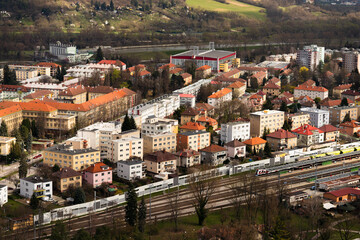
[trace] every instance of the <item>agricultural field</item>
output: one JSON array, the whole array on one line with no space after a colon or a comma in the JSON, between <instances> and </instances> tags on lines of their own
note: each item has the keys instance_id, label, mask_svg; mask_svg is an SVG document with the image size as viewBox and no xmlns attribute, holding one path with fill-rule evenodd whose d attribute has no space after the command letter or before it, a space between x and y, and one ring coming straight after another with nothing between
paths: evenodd
<instances>
[{"instance_id":1,"label":"agricultural field","mask_svg":"<svg viewBox=\"0 0 360 240\"><path fill-rule=\"evenodd\" d=\"M248 4L240 2L236 0L226 0L226 3L222 3L214 0L186 0L186 4L190 7L204 9L204 10L220 12L235 12L243 15L249 17L260 19L265 19L265 9L263 8Z\"/></svg>"}]
</instances>

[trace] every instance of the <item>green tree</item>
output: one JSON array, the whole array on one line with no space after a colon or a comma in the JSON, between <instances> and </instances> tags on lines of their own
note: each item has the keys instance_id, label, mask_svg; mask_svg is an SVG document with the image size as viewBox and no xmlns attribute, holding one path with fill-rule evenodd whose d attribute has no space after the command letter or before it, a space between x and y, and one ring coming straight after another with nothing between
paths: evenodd
<instances>
[{"instance_id":1,"label":"green tree","mask_svg":"<svg viewBox=\"0 0 360 240\"><path fill-rule=\"evenodd\" d=\"M57 222L56 222L52 229L51 233L50 240L67 240L69 239L68 232L66 226L63 222L59 221Z\"/></svg>"},{"instance_id":2,"label":"green tree","mask_svg":"<svg viewBox=\"0 0 360 240\"><path fill-rule=\"evenodd\" d=\"M21 126L24 126L28 128L29 131L31 128L31 121L27 118L23 119L23 120L21 124Z\"/></svg>"},{"instance_id":3,"label":"green tree","mask_svg":"<svg viewBox=\"0 0 360 240\"><path fill-rule=\"evenodd\" d=\"M288 111L288 107L286 103L284 102L283 101L280 107L280 111L282 111L286 113Z\"/></svg>"},{"instance_id":4,"label":"green tree","mask_svg":"<svg viewBox=\"0 0 360 240\"><path fill-rule=\"evenodd\" d=\"M100 46L97 50L95 57L95 59L98 63L99 62L102 60L103 60L104 56L103 58L103 53L101 48Z\"/></svg>"},{"instance_id":5,"label":"green tree","mask_svg":"<svg viewBox=\"0 0 360 240\"><path fill-rule=\"evenodd\" d=\"M122 126L122 132L127 131L131 129L131 121L128 115L129 114L126 114L123 122L121 128Z\"/></svg>"},{"instance_id":6,"label":"green tree","mask_svg":"<svg viewBox=\"0 0 360 240\"><path fill-rule=\"evenodd\" d=\"M289 131L291 130L291 126L289 121L287 118L284 122L282 129Z\"/></svg>"},{"instance_id":7,"label":"green tree","mask_svg":"<svg viewBox=\"0 0 360 240\"><path fill-rule=\"evenodd\" d=\"M72 239L73 240L91 240L92 238L91 234L87 231L83 229L79 229L81 230L78 230Z\"/></svg>"},{"instance_id":8,"label":"green tree","mask_svg":"<svg viewBox=\"0 0 360 240\"><path fill-rule=\"evenodd\" d=\"M257 90L259 88L259 84L257 79L255 78L251 78L250 80L250 84L252 89Z\"/></svg>"},{"instance_id":9,"label":"green tree","mask_svg":"<svg viewBox=\"0 0 360 240\"><path fill-rule=\"evenodd\" d=\"M112 0L110 2L110 10L113 11L114 11L115 7L114 9L114 4Z\"/></svg>"},{"instance_id":10,"label":"green tree","mask_svg":"<svg viewBox=\"0 0 360 240\"><path fill-rule=\"evenodd\" d=\"M12 72L9 68L8 65L5 65L3 71L3 84L8 85L18 85L18 83L16 79L16 75L14 69Z\"/></svg>"},{"instance_id":11,"label":"green tree","mask_svg":"<svg viewBox=\"0 0 360 240\"><path fill-rule=\"evenodd\" d=\"M61 72L60 76L59 81L62 81L60 82L64 81L64 76L65 76L67 72L65 67L63 66L62 65Z\"/></svg>"},{"instance_id":12,"label":"green tree","mask_svg":"<svg viewBox=\"0 0 360 240\"><path fill-rule=\"evenodd\" d=\"M144 197L142 197L141 203L140 203L138 211L138 228L140 232L144 232L145 228L146 220L146 214L147 208L145 202Z\"/></svg>"},{"instance_id":13,"label":"green tree","mask_svg":"<svg viewBox=\"0 0 360 240\"><path fill-rule=\"evenodd\" d=\"M76 188L76 189L74 193L74 204L80 204L85 202L86 200L86 198L84 190L80 187Z\"/></svg>"},{"instance_id":14,"label":"green tree","mask_svg":"<svg viewBox=\"0 0 360 240\"><path fill-rule=\"evenodd\" d=\"M30 207L35 210L39 207L40 201L35 195L34 192L30 200Z\"/></svg>"},{"instance_id":15,"label":"green tree","mask_svg":"<svg viewBox=\"0 0 360 240\"><path fill-rule=\"evenodd\" d=\"M131 116L130 121L130 129L137 129L137 126L135 121L133 117L134 116Z\"/></svg>"},{"instance_id":16,"label":"green tree","mask_svg":"<svg viewBox=\"0 0 360 240\"><path fill-rule=\"evenodd\" d=\"M180 123L181 119L181 115L183 111L184 112L186 108L185 108L184 104L183 106L180 106L180 108L176 109L173 114L173 119L175 119L179 121Z\"/></svg>"},{"instance_id":17,"label":"green tree","mask_svg":"<svg viewBox=\"0 0 360 240\"><path fill-rule=\"evenodd\" d=\"M35 121L36 120L32 120L31 125L31 130L34 137L36 138L40 137L38 135L38 130L37 125Z\"/></svg>"},{"instance_id":18,"label":"green tree","mask_svg":"<svg viewBox=\"0 0 360 240\"><path fill-rule=\"evenodd\" d=\"M271 147L267 141L264 148L264 152L267 157L271 157L272 153L271 155Z\"/></svg>"},{"instance_id":19,"label":"green tree","mask_svg":"<svg viewBox=\"0 0 360 240\"><path fill-rule=\"evenodd\" d=\"M291 238L291 236L285 225L284 221L278 217L277 216L276 222L274 227L270 233L269 236L270 234L271 239L280 240L290 240Z\"/></svg>"},{"instance_id":20,"label":"green tree","mask_svg":"<svg viewBox=\"0 0 360 240\"><path fill-rule=\"evenodd\" d=\"M96 228L96 231L94 236L94 240L112 240L111 231L112 230L108 227L106 226L103 226Z\"/></svg>"},{"instance_id":21,"label":"green tree","mask_svg":"<svg viewBox=\"0 0 360 240\"><path fill-rule=\"evenodd\" d=\"M314 101L317 105L318 104L321 102L321 98L317 97L314 99Z\"/></svg>"},{"instance_id":22,"label":"green tree","mask_svg":"<svg viewBox=\"0 0 360 240\"><path fill-rule=\"evenodd\" d=\"M347 98L344 97L341 102L340 106L348 106L349 105L348 102Z\"/></svg>"},{"instance_id":23,"label":"green tree","mask_svg":"<svg viewBox=\"0 0 360 240\"><path fill-rule=\"evenodd\" d=\"M19 178L25 178L27 176L28 166L27 162L26 161L26 156L23 154L20 160L19 166L18 168Z\"/></svg>"},{"instance_id":24,"label":"green tree","mask_svg":"<svg viewBox=\"0 0 360 240\"><path fill-rule=\"evenodd\" d=\"M133 185L131 184L128 191L126 195L126 200L127 202L125 208L125 219L127 223L131 226L135 226L137 219L137 193L136 193Z\"/></svg>"},{"instance_id":25,"label":"green tree","mask_svg":"<svg viewBox=\"0 0 360 240\"><path fill-rule=\"evenodd\" d=\"M52 172L56 172L60 171L60 167L56 164L54 164L54 166L52 168Z\"/></svg>"},{"instance_id":26,"label":"green tree","mask_svg":"<svg viewBox=\"0 0 360 240\"><path fill-rule=\"evenodd\" d=\"M269 98L267 98L265 103L263 105L262 109L265 110L272 110L273 108L273 104Z\"/></svg>"},{"instance_id":27,"label":"green tree","mask_svg":"<svg viewBox=\"0 0 360 240\"><path fill-rule=\"evenodd\" d=\"M55 78L59 80L61 79L61 71L60 66L57 66L56 75L55 73Z\"/></svg>"},{"instance_id":28,"label":"green tree","mask_svg":"<svg viewBox=\"0 0 360 240\"><path fill-rule=\"evenodd\" d=\"M6 121L2 121L0 127L0 136L4 136L7 137L8 135L8 131L7 126L5 122Z\"/></svg>"},{"instance_id":29,"label":"green tree","mask_svg":"<svg viewBox=\"0 0 360 240\"><path fill-rule=\"evenodd\" d=\"M29 153L32 149L32 145L33 139L32 132L30 129L30 131L27 138L26 139L25 146L26 144L26 149Z\"/></svg>"},{"instance_id":30,"label":"green tree","mask_svg":"<svg viewBox=\"0 0 360 240\"><path fill-rule=\"evenodd\" d=\"M21 146L19 142L17 140L16 142L12 147L10 151L10 155L9 153L10 159L15 161L21 158L22 153L21 148Z\"/></svg>"},{"instance_id":31,"label":"green tree","mask_svg":"<svg viewBox=\"0 0 360 240\"><path fill-rule=\"evenodd\" d=\"M26 126L22 125L20 127L20 132L21 138L22 140L26 140L27 139L29 134L29 130Z\"/></svg>"},{"instance_id":32,"label":"green tree","mask_svg":"<svg viewBox=\"0 0 360 240\"><path fill-rule=\"evenodd\" d=\"M344 123L345 122L351 121L350 112L346 113L346 114L342 122Z\"/></svg>"},{"instance_id":33,"label":"green tree","mask_svg":"<svg viewBox=\"0 0 360 240\"><path fill-rule=\"evenodd\" d=\"M266 136L270 133L270 130L269 129L265 127L263 133L262 137L265 141L266 140Z\"/></svg>"}]
</instances>

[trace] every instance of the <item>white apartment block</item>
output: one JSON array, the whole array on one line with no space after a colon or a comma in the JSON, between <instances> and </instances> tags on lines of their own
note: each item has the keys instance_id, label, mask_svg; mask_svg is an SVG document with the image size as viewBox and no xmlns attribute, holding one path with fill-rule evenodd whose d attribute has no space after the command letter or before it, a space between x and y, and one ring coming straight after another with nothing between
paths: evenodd
<instances>
[{"instance_id":1,"label":"white apartment block","mask_svg":"<svg viewBox=\"0 0 360 240\"><path fill-rule=\"evenodd\" d=\"M65 44L60 44L62 43L58 41L56 44L50 44L49 46L50 54L55 55L53 56L58 56L70 54L76 54L77 52L76 46L75 45Z\"/></svg>"},{"instance_id":2,"label":"white apartment block","mask_svg":"<svg viewBox=\"0 0 360 240\"><path fill-rule=\"evenodd\" d=\"M84 78L93 76L94 74L98 72L99 73L101 77L106 73L113 69L121 70L121 68L115 65L109 64L103 64L91 63L89 64L81 65L77 65L69 68L68 70L67 68L67 73L64 77L64 79L68 79L69 77L76 78Z\"/></svg>"},{"instance_id":3,"label":"white apartment block","mask_svg":"<svg viewBox=\"0 0 360 240\"><path fill-rule=\"evenodd\" d=\"M145 165L143 161L135 160L133 161L121 161L117 162L117 176L126 180L131 181L136 179L140 179L145 177Z\"/></svg>"},{"instance_id":4,"label":"white apartment block","mask_svg":"<svg viewBox=\"0 0 360 240\"><path fill-rule=\"evenodd\" d=\"M195 107L196 101L195 102L196 98L194 95L190 94L180 94L180 105L183 106L189 106L193 108Z\"/></svg>"},{"instance_id":5,"label":"white apartment block","mask_svg":"<svg viewBox=\"0 0 360 240\"><path fill-rule=\"evenodd\" d=\"M220 107L221 103L232 100L232 90L227 88L224 88L214 93L208 97L208 104L212 105L214 107Z\"/></svg>"},{"instance_id":6,"label":"white apartment block","mask_svg":"<svg viewBox=\"0 0 360 240\"><path fill-rule=\"evenodd\" d=\"M0 207L1 207L8 202L8 189L7 185L0 185Z\"/></svg>"},{"instance_id":7,"label":"white apartment block","mask_svg":"<svg viewBox=\"0 0 360 240\"><path fill-rule=\"evenodd\" d=\"M182 88L174 91L173 93L176 94L191 94L195 96L197 96L198 93L201 87L201 86L210 84L212 80L213 79L202 79L198 81Z\"/></svg>"},{"instance_id":8,"label":"white apartment block","mask_svg":"<svg viewBox=\"0 0 360 240\"><path fill-rule=\"evenodd\" d=\"M264 111L259 111L251 113L250 114L250 120L251 128L250 133L252 137L258 137L262 136L265 128L269 130L270 132L271 133L283 127L284 121L284 113L283 111L273 110L262 110Z\"/></svg>"},{"instance_id":9,"label":"white apartment block","mask_svg":"<svg viewBox=\"0 0 360 240\"><path fill-rule=\"evenodd\" d=\"M21 81L21 85L29 89L33 92L40 90L50 90L55 93L54 94L54 98L58 97L59 92L66 90L69 86L80 83L79 82L79 78L76 78L64 81L60 84L54 83L39 83L41 76L37 76L37 77L32 78Z\"/></svg>"},{"instance_id":10,"label":"white apartment block","mask_svg":"<svg viewBox=\"0 0 360 240\"><path fill-rule=\"evenodd\" d=\"M302 96L307 96L313 99L317 98L318 97L322 100L326 98L328 98L328 91L326 88L318 86L308 86L300 85L294 89L294 98L297 99Z\"/></svg>"},{"instance_id":11,"label":"white apartment block","mask_svg":"<svg viewBox=\"0 0 360 240\"><path fill-rule=\"evenodd\" d=\"M230 122L225 124L221 124L221 127L220 138L223 143L227 143L236 139L238 140L241 139L240 141L244 141L248 139L250 139L250 122L244 121L237 121L235 122Z\"/></svg>"},{"instance_id":12,"label":"white apartment block","mask_svg":"<svg viewBox=\"0 0 360 240\"><path fill-rule=\"evenodd\" d=\"M178 121L173 119L159 118L154 117L150 117L146 119L145 123L142 124L141 130L141 134L144 135L154 134L169 133L177 133L178 129Z\"/></svg>"},{"instance_id":13,"label":"white apartment block","mask_svg":"<svg viewBox=\"0 0 360 240\"><path fill-rule=\"evenodd\" d=\"M310 115L310 125L315 126L313 127L319 128L325 125L329 124L330 120L330 115L329 111L325 110L318 109L314 108L301 108L300 111L304 113L306 113Z\"/></svg>"},{"instance_id":14,"label":"white apartment block","mask_svg":"<svg viewBox=\"0 0 360 240\"><path fill-rule=\"evenodd\" d=\"M343 58L343 67L347 73L351 73L353 70L358 69L359 72L360 70L360 53L355 51L353 52L345 52Z\"/></svg>"},{"instance_id":15,"label":"white apartment block","mask_svg":"<svg viewBox=\"0 0 360 240\"><path fill-rule=\"evenodd\" d=\"M297 61L300 66L304 66L311 70L313 70L317 67L320 62L320 61L324 62L325 51L325 47L320 47L316 45L312 45L308 46L304 46L303 50L298 50L297 55Z\"/></svg>"},{"instance_id":16,"label":"white apartment block","mask_svg":"<svg viewBox=\"0 0 360 240\"><path fill-rule=\"evenodd\" d=\"M143 138L130 137L128 138L124 138L113 140L108 141L107 144L107 159L113 162L124 161L125 161L133 157L143 158Z\"/></svg>"},{"instance_id":17,"label":"white apartment block","mask_svg":"<svg viewBox=\"0 0 360 240\"><path fill-rule=\"evenodd\" d=\"M53 191L53 185L52 181L43 179L42 178L33 176L34 177L29 177L21 179L20 180L20 196L30 199L34 193L37 198L41 198L43 200L47 200L52 199Z\"/></svg>"},{"instance_id":18,"label":"white apartment block","mask_svg":"<svg viewBox=\"0 0 360 240\"><path fill-rule=\"evenodd\" d=\"M168 152L172 152L176 151L176 134L174 133L163 133L159 134L147 135L143 136L143 150L144 154L164 150Z\"/></svg>"}]
</instances>

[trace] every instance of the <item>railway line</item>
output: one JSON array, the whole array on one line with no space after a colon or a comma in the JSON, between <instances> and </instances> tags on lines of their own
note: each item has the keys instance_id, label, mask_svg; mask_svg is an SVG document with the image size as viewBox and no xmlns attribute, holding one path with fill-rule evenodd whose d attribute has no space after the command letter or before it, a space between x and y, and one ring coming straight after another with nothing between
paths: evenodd
<instances>
[{"instance_id":1,"label":"railway line","mask_svg":"<svg viewBox=\"0 0 360 240\"><path fill-rule=\"evenodd\" d=\"M64 221L70 231L70 234L74 234L78 230L84 228L93 231L99 226L116 224L117 226L121 226L125 225L124 216L124 206L120 205L106 210L74 218L70 218ZM271 174L258 177L261 183L257 186L261 192L266 188L277 186L278 183L286 183L288 187L288 191L297 191L309 189L313 184L297 177L303 175L305 171L311 173L317 170L313 168L301 171L293 171L282 175L276 174ZM216 186L216 191L210 199L207 207L213 210L230 207L232 206L231 199L233 199L233 194L230 186L238 183L242 176L231 176L233 177L219 179ZM147 221L159 221L171 218L171 212L169 208L169 197L165 190L163 195L152 197L151 202L151 220L149 214L149 199L146 200L148 209L148 217ZM24 239L25 235L27 239L46 239L51 233L51 229L54 224L50 224L45 226L36 227L34 232L34 228L28 229L22 229L17 232L9 233L7 239ZM179 190L179 217L189 215L194 213L193 200L190 190L186 187ZM327 170L323 177L329 176L343 172L338 166L343 163L339 162L336 164L318 167L318 170ZM358 162L360 159L352 159L351 162ZM22 236L21 238L17 236Z\"/></svg>"}]
</instances>

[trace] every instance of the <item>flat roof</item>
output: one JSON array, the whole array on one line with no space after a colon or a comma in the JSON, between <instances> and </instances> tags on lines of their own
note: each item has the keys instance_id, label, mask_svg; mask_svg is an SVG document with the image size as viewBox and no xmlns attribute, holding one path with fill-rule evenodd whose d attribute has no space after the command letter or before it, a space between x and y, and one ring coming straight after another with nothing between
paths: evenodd
<instances>
[{"instance_id":1,"label":"flat roof","mask_svg":"<svg viewBox=\"0 0 360 240\"><path fill-rule=\"evenodd\" d=\"M28 182L36 183L45 182L52 182L51 180L40 178L42 177L31 176L29 177L24 178L20 179Z\"/></svg>"},{"instance_id":2,"label":"flat roof","mask_svg":"<svg viewBox=\"0 0 360 240\"><path fill-rule=\"evenodd\" d=\"M206 133L210 133L206 131L201 131L195 130L197 131L191 131L180 133L179 134L188 136L193 135L201 134Z\"/></svg>"},{"instance_id":3,"label":"flat roof","mask_svg":"<svg viewBox=\"0 0 360 240\"><path fill-rule=\"evenodd\" d=\"M291 62L281 61L266 61L262 62L256 65L256 67L272 68L281 69L286 68L290 63Z\"/></svg>"},{"instance_id":4,"label":"flat roof","mask_svg":"<svg viewBox=\"0 0 360 240\"><path fill-rule=\"evenodd\" d=\"M279 113L283 113L284 115L284 112L283 111L273 110L264 110L262 111L261 111L250 113L250 115L256 115L261 116L274 114Z\"/></svg>"},{"instance_id":5,"label":"flat roof","mask_svg":"<svg viewBox=\"0 0 360 240\"><path fill-rule=\"evenodd\" d=\"M132 160L128 160L126 161L121 161L117 162L120 164L124 164L129 166L134 165L141 164L145 162L143 161L138 160L130 161Z\"/></svg>"},{"instance_id":6,"label":"flat roof","mask_svg":"<svg viewBox=\"0 0 360 240\"><path fill-rule=\"evenodd\" d=\"M217 50L213 49L215 50L199 50L197 55L196 53L195 56L198 58L204 57L209 58L223 58L233 54L236 54L236 52L227 51L221 50ZM173 57L193 57L194 55L194 51L193 50L189 50L172 56Z\"/></svg>"},{"instance_id":7,"label":"flat roof","mask_svg":"<svg viewBox=\"0 0 360 240\"><path fill-rule=\"evenodd\" d=\"M100 151L92 148L80 149L71 149L72 146L68 145L63 145L57 144L59 145L55 145L44 150L45 151L47 151L61 153L73 155L81 154L86 153L96 152Z\"/></svg>"},{"instance_id":8,"label":"flat roof","mask_svg":"<svg viewBox=\"0 0 360 240\"><path fill-rule=\"evenodd\" d=\"M304 108L300 108L300 111L304 112L319 113L329 113L329 111L321 109L313 108L306 107Z\"/></svg>"}]
</instances>

